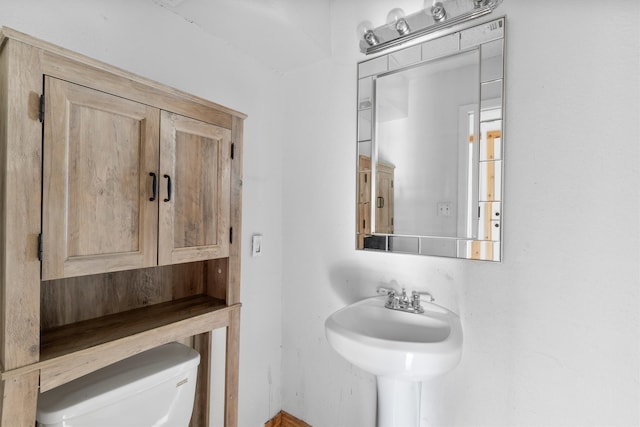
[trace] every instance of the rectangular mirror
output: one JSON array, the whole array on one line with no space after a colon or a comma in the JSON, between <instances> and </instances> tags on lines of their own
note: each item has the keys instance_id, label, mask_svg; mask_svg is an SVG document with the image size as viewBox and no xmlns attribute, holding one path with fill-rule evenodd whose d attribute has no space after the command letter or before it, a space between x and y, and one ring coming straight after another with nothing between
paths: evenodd
<instances>
[{"instance_id":1,"label":"rectangular mirror","mask_svg":"<svg viewBox=\"0 0 640 427\"><path fill-rule=\"evenodd\" d=\"M503 164L503 121L504 17L488 23L474 26L360 63L358 87L357 234L357 249L495 261L501 260Z\"/></svg>"}]
</instances>

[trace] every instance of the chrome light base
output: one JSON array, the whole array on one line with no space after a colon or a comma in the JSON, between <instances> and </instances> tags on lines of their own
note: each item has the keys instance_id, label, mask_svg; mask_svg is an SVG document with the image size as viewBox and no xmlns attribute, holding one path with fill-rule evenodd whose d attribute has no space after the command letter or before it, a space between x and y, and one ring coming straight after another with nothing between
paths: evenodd
<instances>
[{"instance_id":1,"label":"chrome light base","mask_svg":"<svg viewBox=\"0 0 640 427\"><path fill-rule=\"evenodd\" d=\"M455 26L491 13L503 0L443 0L435 3L432 7L418 11L394 22L391 22L368 31L365 36L360 39L359 49L367 55L380 52L392 47L398 46L411 40Z\"/></svg>"}]
</instances>

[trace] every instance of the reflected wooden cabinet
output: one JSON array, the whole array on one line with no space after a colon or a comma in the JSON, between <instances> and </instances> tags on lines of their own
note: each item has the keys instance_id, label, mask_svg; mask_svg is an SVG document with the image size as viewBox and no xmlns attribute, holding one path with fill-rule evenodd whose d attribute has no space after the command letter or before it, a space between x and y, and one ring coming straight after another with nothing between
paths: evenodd
<instances>
[{"instance_id":1,"label":"reflected wooden cabinet","mask_svg":"<svg viewBox=\"0 0 640 427\"><path fill-rule=\"evenodd\" d=\"M394 166L383 163L378 163L376 167L376 223L375 232L381 234L394 234Z\"/></svg>"},{"instance_id":2,"label":"reflected wooden cabinet","mask_svg":"<svg viewBox=\"0 0 640 427\"><path fill-rule=\"evenodd\" d=\"M360 155L358 159L358 174L357 191L358 195L357 218L357 249L364 249L364 239L371 235L371 176L372 174L370 157Z\"/></svg>"},{"instance_id":3,"label":"reflected wooden cabinet","mask_svg":"<svg viewBox=\"0 0 640 427\"><path fill-rule=\"evenodd\" d=\"M210 425L212 329L226 330L225 360L224 392L224 425L236 427L239 365L240 275L240 243L241 223L242 149L244 114L135 75L9 29L0 29L0 205L0 291L4 297L0 318L0 352L1 378L0 426L34 426L36 405L39 394L130 356L175 340L194 346L201 355L191 427Z\"/></svg>"},{"instance_id":4,"label":"reflected wooden cabinet","mask_svg":"<svg viewBox=\"0 0 640 427\"><path fill-rule=\"evenodd\" d=\"M371 181L372 177L371 158L367 156L360 155L358 159L358 174L357 191L358 195L357 218L357 248L361 249L365 248L365 238L372 236L371 223L371 203L375 204L376 213L375 218L375 234L392 234L394 229L393 223L394 207L394 167L388 164L379 162L376 167L375 190L375 198L372 202L372 188Z\"/></svg>"}]
</instances>

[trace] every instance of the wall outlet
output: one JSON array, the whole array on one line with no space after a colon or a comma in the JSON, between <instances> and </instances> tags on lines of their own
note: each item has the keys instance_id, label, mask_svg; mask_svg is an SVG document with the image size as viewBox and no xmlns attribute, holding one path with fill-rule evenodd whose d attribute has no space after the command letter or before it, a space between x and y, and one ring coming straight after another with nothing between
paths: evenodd
<instances>
[{"instance_id":1,"label":"wall outlet","mask_svg":"<svg viewBox=\"0 0 640 427\"><path fill-rule=\"evenodd\" d=\"M453 206L451 202L438 202L437 205L437 215L440 216L450 217L453 213Z\"/></svg>"}]
</instances>

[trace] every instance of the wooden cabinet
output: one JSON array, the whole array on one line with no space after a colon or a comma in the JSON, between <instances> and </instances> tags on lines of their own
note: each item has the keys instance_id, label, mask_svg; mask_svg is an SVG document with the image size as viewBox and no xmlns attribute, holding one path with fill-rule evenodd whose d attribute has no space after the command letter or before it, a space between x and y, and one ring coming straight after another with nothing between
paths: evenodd
<instances>
[{"instance_id":1,"label":"wooden cabinet","mask_svg":"<svg viewBox=\"0 0 640 427\"><path fill-rule=\"evenodd\" d=\"M45 108L43 154L43 182L42 279L46 280L152 266L157 264L158 197L151 197L153 192L151 172L158 177L160 120L158 109L123 98L47 76L45 80L44 102Z\"/></svg>"},{"instance_id":2,"label":"wooden cabinet","mask_svg":"<svg viewBox=\"0 0 640 427\"><path fill-rule=\"evenodd\" d=\"M33 426L38 394L147 349L176 340L192 345L201 355L192 426L208 426L211 376L211 330L226 328L224 395L225 426L236 426L239 359L240 275L241 206L243 114L231 109L170 88L6 28L0 32L0 180L0 291L3 296L0 313L1 426Z\"/></svg>"},{"instance_id":3,"label":"wooden cabinet","mask_svg":"<svg viewBox=\"0 0 640 427\"><path fill-rule=\"evenodd\" d=\"M229 243L231 130L149 106L93 89L46 76L44 98L45 111L43 153L43 229L42 236L43 280L219 258L228 256Z\"/></svg>"},{"instance_id":4,"label":"wooden cabinet","mask_svg":"<svg viewBox=\"0 0 640 427\"><path fill-rule=\"evenodd\" d=\"M171 264L225 257L229 255L230 174L231 130L164 111L161 115L160 164L160 174L163 190L160 197L160 223L158 257L160 265Z\"/></svg>"}]
</instances>

